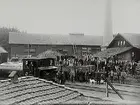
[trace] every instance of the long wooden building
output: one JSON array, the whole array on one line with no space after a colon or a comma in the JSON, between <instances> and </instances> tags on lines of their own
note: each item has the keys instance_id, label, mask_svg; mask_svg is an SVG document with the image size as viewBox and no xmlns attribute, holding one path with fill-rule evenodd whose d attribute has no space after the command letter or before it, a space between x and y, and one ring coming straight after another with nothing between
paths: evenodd
<instances>
[{"instance_id":1,"label":"long wooden building","mask_svg":"<svg viewBox=\"0 0 140 105\"><path fill-rule=\"evenodd\" d=\"M103 41L101 40L103 39L102 36L95 36L91 35L77 34L61 35L51 34L36 34L20 33L10 32L9 35L9 46L10 44L9 51L10 57L15 56L19 56L30 55L34 56L38 55L38 54L50 49L61 53L65 55L71 56L72 55L77 55L81 57L82 55L87 54L92 54L97 52L101 50L101 46Z\"/></svg>"}]
</instances>

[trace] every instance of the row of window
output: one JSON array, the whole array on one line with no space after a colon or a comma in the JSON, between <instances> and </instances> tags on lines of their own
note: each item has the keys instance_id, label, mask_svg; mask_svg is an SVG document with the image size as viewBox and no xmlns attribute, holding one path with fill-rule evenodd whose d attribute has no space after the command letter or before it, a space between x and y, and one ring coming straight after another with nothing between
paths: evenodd
<instances>
[{"instance_id":1,"label":"row of window","mask_svg":"<svg viewBox=\"0 0 140 105\"><path fill-rule=\"evenodd\" d=\"M118 46L124 46L126 43L126 41L118 41Z\"/></svg>"},{"instance_id":2,"label":"row of window","mask_svg":"<svg viewBox=\"0 0 140 105\"><path fill-rule=\"evenodd\" d=\"M90 51L93 50L89 47L82 47L82 51L92 52Z\"/></svg>"}]
</instances>

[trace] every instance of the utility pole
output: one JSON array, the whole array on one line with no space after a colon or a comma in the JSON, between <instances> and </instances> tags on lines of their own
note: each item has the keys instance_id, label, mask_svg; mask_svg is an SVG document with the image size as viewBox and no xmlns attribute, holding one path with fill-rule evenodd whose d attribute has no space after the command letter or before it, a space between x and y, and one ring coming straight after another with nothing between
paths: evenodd
<instances>
[{"instance_id":1,"label":"utility pole","mask_svg":"<svg viewBox=\"0 0 140 105\"><path fill-rule=\"evenodd\" d=\"M28 58L30 55L30 44L28 44Z\"/></svg>"},{"instance_id":2,"label":"utility pole","mask_svg":"<svg viewBox=\"0 0 140 105\"><path fill-rule=\"evenodd\" d=\"M107 80L106 83L106 97L109 97L108 85Z\"/></svg>"}]
</instances>

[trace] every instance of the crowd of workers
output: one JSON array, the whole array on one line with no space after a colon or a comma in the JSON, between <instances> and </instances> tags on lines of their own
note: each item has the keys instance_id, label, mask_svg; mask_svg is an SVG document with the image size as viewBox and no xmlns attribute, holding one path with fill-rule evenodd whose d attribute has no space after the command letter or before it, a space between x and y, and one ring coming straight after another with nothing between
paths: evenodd
<instances>
[{"instance_id":1,"label":"crowd of workers","mask_svg":"<svg viewBox=\"0 0 140 105\"><path fill-rule=\"evenodd\" d=\"M93 79L98 83L96 84L100 84L100 81L106 78L111 82L118 82L124 84L127 76L130 75L134 76L136 72L136 69L137 63L133 61L132 62L128 61L121 61L109 59L102 59L102 60L98 58L90 58L83 60L84 59L71 58L67 58L69 59L64 59L59 61L58 65L60 66L59 71L57 74L58 78L60 81L60 83L64 84L66 80L69 81L73 82L77 81L82 82L89 82L89 79Z\"/></svg>"}]
</instances>

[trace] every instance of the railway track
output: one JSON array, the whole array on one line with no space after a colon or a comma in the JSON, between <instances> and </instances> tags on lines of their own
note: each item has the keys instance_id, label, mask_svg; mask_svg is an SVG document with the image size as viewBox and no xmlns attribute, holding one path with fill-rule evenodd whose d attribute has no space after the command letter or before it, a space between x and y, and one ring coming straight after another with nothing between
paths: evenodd
<instances>
[{"instance_id":1,"label":"railway track","mask_svg":"<svg viewBox=\"0 0 140 105\"><path fill-rule=\"evenodd\" d=\"M66 87L67 85L68 87L78 89L90 91L103 92L104 92L105 94L106 90L107 89L99 87L92 85L93 86L83 85L77 84L71 83L73 84L69 83L66 83ZM126 95L136 97L140 97L140 90L139 88L139 92L133 91L129 91L125 90L115 89L120 93L122 94L120 95ZM109 93L114 94L116 94L113 90L109 88ZM137 88L138 90L138 87L134 87L132 88ZM118 85L116 86L120 86L122 85ZM124 87L126 87L125 85Z\"/></svg>"},{"instance_id":2,"label":"railway track","mask_svg":"<svg viewBox=\"0 0 140 105\"><path fill-rule=\"evenodd\" d=\"M130 87L136 88L140 89L140 85L136 85L124 84L117 83L113 83L113 85L117 86Z\"/></svg>"}]
</instances>

